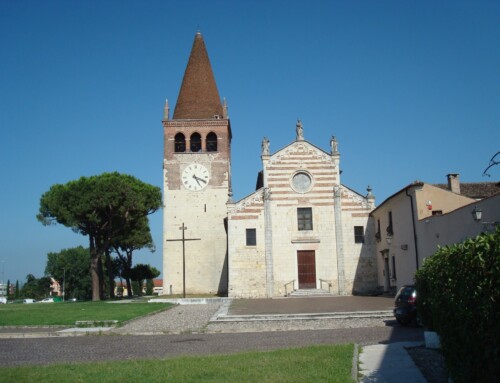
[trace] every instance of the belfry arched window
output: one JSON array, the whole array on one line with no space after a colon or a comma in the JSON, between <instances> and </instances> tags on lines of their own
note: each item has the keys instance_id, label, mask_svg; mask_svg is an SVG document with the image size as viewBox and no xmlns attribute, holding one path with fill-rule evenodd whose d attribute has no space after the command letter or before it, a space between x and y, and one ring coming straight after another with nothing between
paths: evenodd
<instances>
[{"instance_id":1,"label":"belfry arched window","mask_svg":"<svg viewBox=\"0 0 500 383\"><path fill-rule=\"evenodd\" d=\"M193 133L190 138L190 151L193 152L197 152L201 151L201 138L200 134L196 133Z\"/></svg>"},{"instance_id":2,"label":"belfry arched window","mask_svg":"<svg viewBox=\"0 0 500 383\"><path fill-rule=\"evenodd\" d=\"M186 142L184 134L180 133L178 133L175 135L174 142L174 151L177 152L185 152L186 150Z\"/></svg>"},{"instance_id":3,"label":"belfry arched window","mask_svg":"<svg viewBox=\"0 0 500 383\"><path fill-rule=\"evenodd\" d=\"M207 135L206 140L206 150L209 152L213 152L217 151L217 136L215 133L211 132Z\"/></svg>"}]
</instances>

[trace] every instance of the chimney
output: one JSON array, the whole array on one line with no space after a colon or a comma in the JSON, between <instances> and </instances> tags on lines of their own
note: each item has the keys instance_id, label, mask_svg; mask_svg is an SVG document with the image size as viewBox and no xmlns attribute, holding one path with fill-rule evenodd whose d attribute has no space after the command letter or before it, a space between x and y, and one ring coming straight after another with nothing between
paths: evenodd
<instances>
[{"instance_id":1,"label":"chimney","mask_svg":"<svg viewBox=\"0 0 500 383\"><path fill-rule=\"evenodd\" d=\"M452 192L458 194L460 194L460 185L459 174L449 174L447 175L448 183L448 189Z\"/></svg>"}]
</instances>

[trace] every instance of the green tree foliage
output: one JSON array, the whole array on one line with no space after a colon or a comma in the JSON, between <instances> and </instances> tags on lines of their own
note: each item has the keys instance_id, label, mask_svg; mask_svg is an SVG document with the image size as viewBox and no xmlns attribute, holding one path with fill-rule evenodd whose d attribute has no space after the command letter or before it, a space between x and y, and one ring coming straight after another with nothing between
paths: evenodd
<instances>
[{"instance_id":1,"label":"green tree foliage","mask_svg":"<svg viewBox=\"0 0 500 383\"><path fill-rule=\"evenodd\" d=\"M63 184L55 184L41 197L39 213L36 218L45 225L56 223L62 224L89 238L90 268L92 283L92 299L96 301L101 299L104 282L102 267L102 259L105 253L112 245L115 237L122 235L144 217L156 211L161 205L161 192L159 188L145 183L129 175L123 175L115 172L89 177L85 177Z\"/></svg>"},{"instance_id":2,"label":"green tree foliage","mask_svg":"<svg viewBox=\"0 0 500 383\"><path fill-rule=\"evenodd\" d=\"M149 265L142 264L138 264L131 269L131 279L135 282L137 282L138 286L141 287L137 293L137 295L142 295L142 287L144 284L144 280L153 279L160 275L160 272L155 268Z\"/></svg>"},{"instance_id":3,"label":"green tree foliage","mask_svg":"<svg viewBox=\"0 0 500 383\"><path fill-rule=\"evenodd\" d=\"M146 295L152 295L154 290L154 284L153 279L147 279L146 284Z\"/></svg>"},{"instance_id":4,"label":"green tree foliage","mask_svg":"<svg viewBox=\"0 0 500 383\"><path fill-rule=\"evenodd\" d=\"M57 253L52 253L47 254L47 261L45 269L45 274L51 276L61 284L61 290L64 286L65 299L70 298L76 298L80 300L90 299L92 295L90 271L89 270L90 264L89 250L81 246L74 248L64 249Z\"/></svg>"},{"instance_id":5,"label":"green tree foliage","mask_svg":"<svg viewBox=\"0 0 500 383\"><path fill-rule=\"evenodd\" d=\"M126 230L119 236L115 237L113 245L113 250L117 255L119 276L125 279L127 285L128 297L132 297L131 278L131 273L133 258L133 252L143 248L147 248L153 252L155 251L154 243L151 234L147 217L144 217L136 221L133 226Z\"/></svg>"},{"instance_id":6,"label":"green tree foliage","mask_svg":"<svg viewBox=\"0 0 500 383\"><path fill-rule=\"evenodd\" d=\"M44 298L48 296L50 292L51 281L49 277L43 277L38 279L32 274L28 274L26 278L26 282L23 287L21 294L24 298L30 298L39 300Z\"/></svg>"},{"instance_id":7,"label":"green tree foliage","mask_svg":"<svg viewBox=\"0 0 500 383\"><path fill-rule=\"evenodd\" d=\"M423 266L416 274L416 285L418 293L418 310L425 325L432 328L439 334L443 353L452 378L456 383L467 382L496 382L500 374L500 228L496 228L495 233L484 233L473 239L469 239L459 244L440 248L437 253L427 259Z\"/></svg>"},{"instance_id":8,"label":"green tree foliage","mask_svg":"<svg viewBox=\"0 0 500 383\"><path fill-rule=\"evenodd\" d=\"M11 297L10 290L11 290L11 286L10 279L7 281L6 290L6 295L7 297Z\"/></svg>"},{"instance_id":9,"label":"green tree foliage","mask_svg":"<svg viewBox=\"0 0 500 383\"><path fill-rule=\"evenodd\" d=\"M140 286L137 281L133 281L132 284L132 290L135 295L142 295L142 288L141 290Z\"/></svg>"}]
</instances>

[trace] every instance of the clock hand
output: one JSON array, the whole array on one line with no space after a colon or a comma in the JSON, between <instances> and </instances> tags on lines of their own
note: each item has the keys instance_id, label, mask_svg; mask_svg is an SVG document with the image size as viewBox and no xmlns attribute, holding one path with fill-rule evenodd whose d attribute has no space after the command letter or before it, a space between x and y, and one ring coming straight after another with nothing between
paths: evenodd
<instances>
[{"instance_id":1,"label":"clock hand","mask_svg":"<svg viewBox=\"0 0 500 383\"><path fill-rule=\"evenodd\" d=\"M198 181L200 181L206 184L208 182L206 181L205 180L198 177L194 175L193 174L193 178L195 178L195 180L199 183Z\"/></svg>"},{"instance_id":2,"label":"clock hand","mask_svg":"<svg viewBox=\"0 0 500 383\"><path fill-rule=\"evenodd\" d=\"M194 180L195 178L195 180L200 187L201 185L199 182L198 176L197 178L194 174L192 177Z\"/></svg>"}]
</instances>

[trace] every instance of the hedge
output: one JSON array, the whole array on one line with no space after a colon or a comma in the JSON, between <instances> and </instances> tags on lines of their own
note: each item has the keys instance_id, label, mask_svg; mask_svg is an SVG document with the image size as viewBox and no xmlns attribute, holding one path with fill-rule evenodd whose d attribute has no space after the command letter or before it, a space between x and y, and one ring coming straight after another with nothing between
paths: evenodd
<instances>
[{"instance_id":1,"label":"hedge","mask_svg":"<svg viewBox=\"0 0 500 383\"><path fill-rule=\"evenodd\" d=\"M436 331L440 337L442 350L448 370L455 383L470 382L498 382L500 377L500 230L497 226L495 233L484 233L472 239L468 239L462 243L440 248L434 255L426 259L421 269L417 271L415 278L418 293L417 310L424 325L430 329Z\"/></svg>"}]
</instances>

